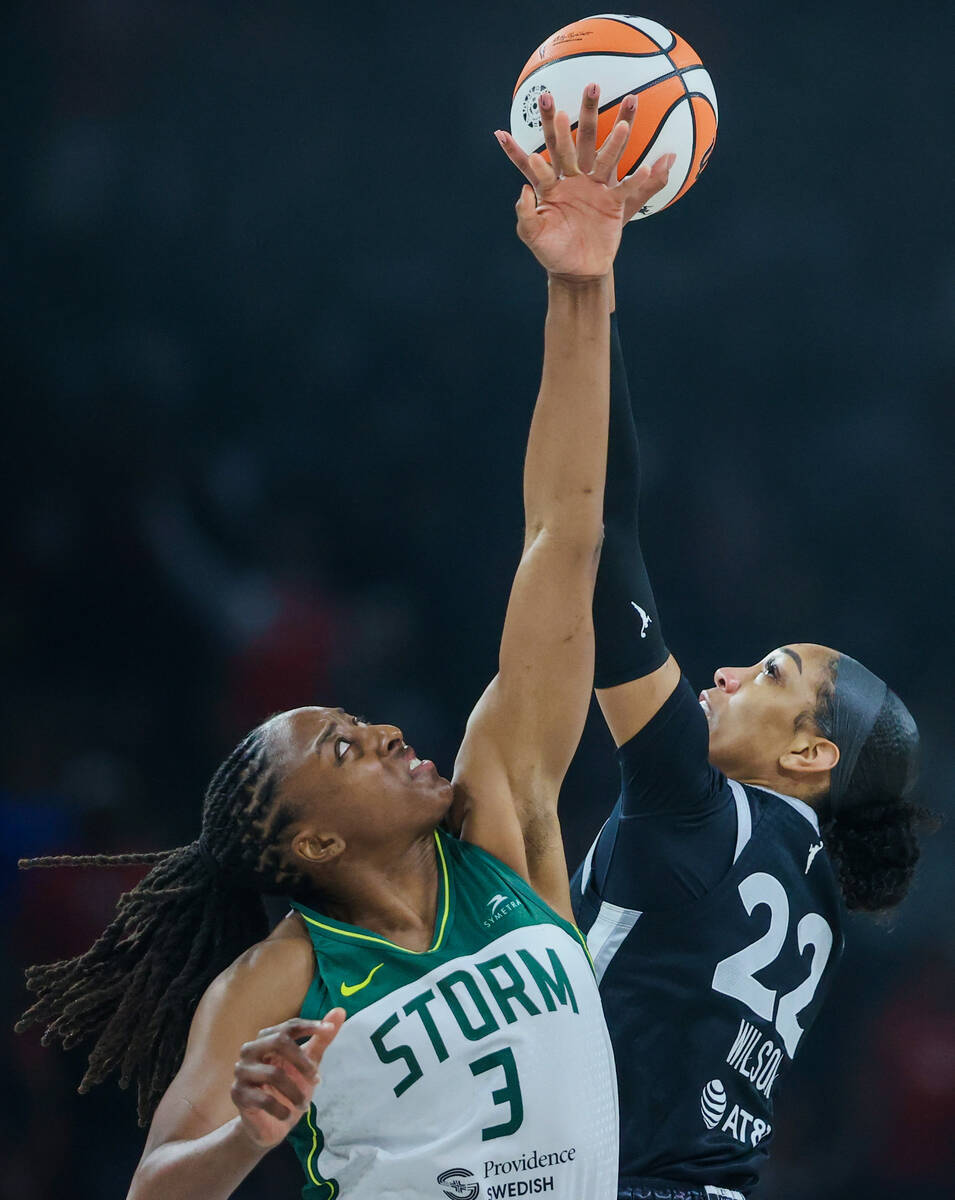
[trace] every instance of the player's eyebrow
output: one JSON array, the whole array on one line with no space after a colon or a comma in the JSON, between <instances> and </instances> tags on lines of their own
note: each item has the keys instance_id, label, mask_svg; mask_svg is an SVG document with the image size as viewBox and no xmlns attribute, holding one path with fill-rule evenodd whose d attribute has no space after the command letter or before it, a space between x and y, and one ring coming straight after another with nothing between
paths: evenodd
<instances>
[{"instance_id":1,"label":"player's eyebrow","mask_svg":"<svg viewBox=\"0 0 955 1200\"><path fill-rule=\"evenodd\" d=\"M315 741L314 747L317 752L320 748L339 727L338 722L333 719L328 721L323 730ZM335 709L334 711L343 711Z\"/></svg>"},{"instance_id":2,"label":"player's eyebrow","mask_svg":"<svg viewBox=\"0 0 955 1200\"><path fill-rule=\"evenodd\" d=\"M785 653L791 657L796 664L800 674L803 672L803 666L801 656L793 650L787 647L782 647L781 652Z\"/></svg>"}]
</instances>

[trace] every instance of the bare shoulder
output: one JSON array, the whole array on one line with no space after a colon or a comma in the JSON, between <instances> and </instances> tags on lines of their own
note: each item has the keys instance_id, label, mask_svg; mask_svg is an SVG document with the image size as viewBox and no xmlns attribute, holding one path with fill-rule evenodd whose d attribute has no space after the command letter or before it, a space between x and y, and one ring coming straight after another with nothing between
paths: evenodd
<instances>
[{"instance_id":1,"label":"bare shoulder","mask_svg":"<svg viewBox=\"0 0 955 1200\"><path fill-rule=\"evenodd\" d=\"M249 1010L265 1006L271 1011L293 1009L267 1022L273 1024L298 1014L314 973L315 963L311 942L301 917L296 913L289 913L267 937L244 952L212 982L203 997L196 1015L198 1019L204 1005L219 1010L222 1005Z\"/></svg>"},{"instance_id":2,"label":"bare shoulder","mask_svg":"<svg viewBox=\"0 0 955 1200\"><path fill-rule=\"evenodd\" d=\"M236 1115L230 1096L234 1065L244 1043L254 1040L260 1031L299 1016L315 970L314 954L304 924L297 914L289 914L269 936L243 952L209 984L194 1014L183 1061L154 1115L144 1154L167 1141L202 1136Z\"/></svg>"}]
</instances>

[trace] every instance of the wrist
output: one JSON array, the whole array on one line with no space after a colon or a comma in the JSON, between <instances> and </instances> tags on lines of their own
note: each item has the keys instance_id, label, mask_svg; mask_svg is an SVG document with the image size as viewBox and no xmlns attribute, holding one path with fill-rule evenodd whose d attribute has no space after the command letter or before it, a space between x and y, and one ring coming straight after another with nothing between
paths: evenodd
<instances>
[{"instance_id":1,"label":"wrist","mask_svg":"<svg viewBox=\"0 0 955 1200\"><path fill-rule=\"evenodd\" d=\"M257 1161L282 1142L278 1142L274 1142L269 1139L260 1140L260 1135L251 1123L246 1123L241 1114L235 1118L233 1127L229 1132L229 1139L237 1148L238 1152L253 1158Z\"/></svg>"},{"instance_id":2,"label":"wrist","mask_svg":"<svg viewBox=\"0 0 955 1200\"><path fill-rule=\"evenodd\" d=\"M565 274L549 271L547 275L549 288L555 286L577 291L582 290L591 290L598 291L610 286L610 274L600 275L581 275Z\"/></svg>"}]
</instances>

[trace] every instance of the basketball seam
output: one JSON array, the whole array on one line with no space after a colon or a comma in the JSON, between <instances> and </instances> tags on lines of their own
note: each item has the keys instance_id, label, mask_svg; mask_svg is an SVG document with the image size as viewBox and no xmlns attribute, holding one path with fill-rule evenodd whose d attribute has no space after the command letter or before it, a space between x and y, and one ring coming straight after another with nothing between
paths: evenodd
<instances>
[{"instance_id":1,"label":"basketball seam","mask_svg":"<svg viewBox=\"0 0 955 1200\"><path fill-rule=\"evenodd\" d=\"M543 63L527 75L515 89L511 100L516 97L519 91L523 88L541 71L558 64L585 57L619 57L628 58L663 57L667 59L675 70L677 69L667 53L660 48L656 51L636 53L619 51L593 50L567 55Z\"/></svg>"},{"instance_id":2,"label":"basketball seam","mask_svg":"<svg viewBox=\"0 0 955 1200\"><path fill-rule=\"evenodd\" d=\"M617 105L628 95L637 95L675 77L676 71L658 77L629 91L624 92L605 104L598 107L598 116ZM574 121L571 125L572 130L577 129L580 121Z\"/></svg>"},{"instance_id":3,"label":"basketball seam","mask_svg":"<svg viewBox=\"0 0 955 1200\"><path fill-rule=\"evenodd\" d=\"M675 100L662 116L649 138L645 150L627 173L627 177L633 175L640 167L647 157L665 123L681 104L688 101L689 94L684 83L684 95ZM692 139L693 138L687 171L680 184L674 199L684 187L692 167L696 143L696 136L695 121L691 121Z\"/></svg>"},{"instance_id":4,"label":"basketball seam","mask_svg":"<svg viewBox=\"0 0 955 1200\"><path fill-rule=\"evenodd\" d=\"M648 31L633 25L619 17L607 15L600 18L601 19L621 24L634 31L641 33L652 42L659 47L662 52L667 53L668 50L672 50L676 45L676 37L671 29L667 31L669 33L672 40L669 47L663 47Z\"/></svg>"},{"instance_id":5,"label":"basketball seam","mask_svg":"<svg viewBox=\"0 0 955 1200\"><path fill-rule=\"evenodd\" d=\"M684 80L683 83L685 93L684 100L690 108L691 124L691 147L687 171L673 198L660 211L671 205L683 192L687 187L694 161L697 142L697 132L695 115L693 111L689 91Z\"/></svg>"},{"instance_id":6,"label":"basketball seam","mask_svg":"<svg viewBox=\"0 0 955 1200\"><path fill-rule=\"evenodd\" d=\"M619 104L627 95L637 95L673 78L679 77L684 89L684 99L688 96L698 96L706 101L716 115L714 107L709 99L705 94L696 92L689 92L682 77L687 72L702 69L698 64L687 68L677 68L666 74L655 78L635 88L620 94L608 102L598 107L598 116ZM570 125L571 131L578 129L579 121L574 120ZM536 153L547 144L542 140ZM653 136L658 132L658 127Z\"/></svg>"}]
</instances>

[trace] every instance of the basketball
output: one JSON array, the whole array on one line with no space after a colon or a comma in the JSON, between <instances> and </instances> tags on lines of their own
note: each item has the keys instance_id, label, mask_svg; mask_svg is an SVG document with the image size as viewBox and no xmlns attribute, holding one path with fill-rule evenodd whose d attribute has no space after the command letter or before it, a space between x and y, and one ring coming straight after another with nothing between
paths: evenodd
<instances>
[{"instance_id":1,"label":"basketball","mask_svg":"<svg viewBox=\"0 0 955 1200\"><path fill-rule=\"evenodd\" d=\"M621 179L669 152L677 155L667 184L632 219L648 216L669 206L689 190L707 164L715 142L718 119L717 99L712 81L696 52L683 38L651 19L620 15L597 15L574 22L551 35L531 56L516 82L509 125L514 139L524 151L546 154L538 102L542 92L550 91L556 106L570 114L574 132L583 90L591 82L600 86L600 103L597 139L599 145L609 134L619 118L620 103L629 93L638 95L638 105L631 138L617 169Z\"/></svg>"}]
</instances>

